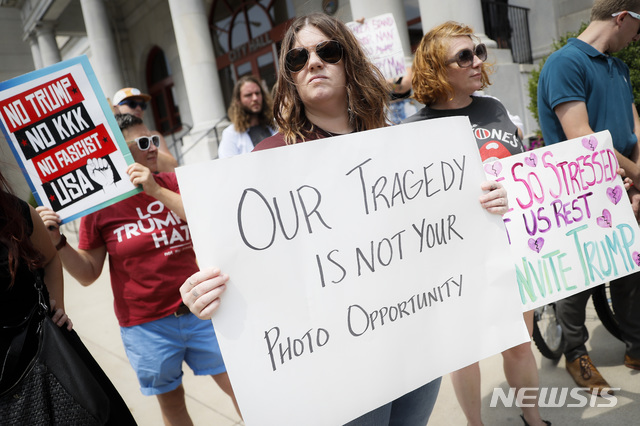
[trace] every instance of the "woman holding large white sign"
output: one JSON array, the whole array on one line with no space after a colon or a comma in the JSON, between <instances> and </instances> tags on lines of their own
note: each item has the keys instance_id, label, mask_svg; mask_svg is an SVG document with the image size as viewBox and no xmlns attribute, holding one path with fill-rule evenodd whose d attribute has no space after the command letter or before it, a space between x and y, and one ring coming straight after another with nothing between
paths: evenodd
<instances>
[{"instance_id":1,"label":"woman holding large white sign","mask_svg":"<svg viewBox=\"0 0 640 426\"><path fill-rule=\"evenodd\" d=\"M413 67L413 85L416 99L427 106L404 122L412 122L428 119L462 115L469 117L480 152L483 161L510 156L524 151L524 147L517 133L517 127L509 118L506 108L494 98L472 96L475 92L490 85L486 66L487 48L483 43L475 44L473 30L465 25L450 21L433 28L424 36L416 52ZM536 362L529 341L503 352L505 375L509 384L517 389L526 388L538 389L538 374ZM480 365L476 362L451 374L456 395L470 425L481 425ZM524 425L542 425L551 423L542 420L537 405L537 392L531 390L530 407L522 407ZM533 326L533 310L523 314L530 334Z\"/></svg>"},{"instance_id":2,"label":"woman holding large white sign","mask_svg":"<svg viewBox=\"0 0 640 426\"><path fill-rule=\"evenodd\" d=\"M283 38L277 87L274 99L274 115L279 127L279 133L261 142L254 150L268 149L382 127L386 126L385 107L388 97L388 86L382 75L369 61L351 32L342 22L323 14L312 14L294 21ZM438 394L440 377L348 423L350 425L381 425L396 424L422 426L427 423ZM199 318L210 318L219 305L228 277L217 269L207 269L193 275L183 284L180 290L184 302ZM501 213L506 212L506 191L496 190L483 195L481 200L488 209Z\"/></svg>"}]
</instances>

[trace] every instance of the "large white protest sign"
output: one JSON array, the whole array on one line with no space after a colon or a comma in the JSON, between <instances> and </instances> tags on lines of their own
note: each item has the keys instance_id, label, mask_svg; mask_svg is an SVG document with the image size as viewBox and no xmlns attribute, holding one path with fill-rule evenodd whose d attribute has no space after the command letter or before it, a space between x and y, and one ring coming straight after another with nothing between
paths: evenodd
<instances>
[{"instance_id":1,"label":"large white protest sign","mask_svg":"<svg viewBox=\"0 0 640 426\"><path fill-rule=\"evenodd\" d=\"M46 206L57 212L65 223L139 192L126 175L126 168L133 160L93 71L86 56L80 56L0 83L0 126L21 168L38 204Z\"/></svg>"},{"instance_id":2,"label":"large white protest sign","mask_svg":"<svg viewBox=\"0 0 640 426\"><path fill-rule=\"evenodd\" d=\"M558 300L608 281L640 270L640 234L622 181L616 172L618 165L609 132L605 131L527 152L485 164L485 170L489 176L501 180L507 189L511 211L504 216L517 273L517 282L523 310L529 310Z\"/></svg>"},{"instance_id":3,"label":"large white protest sign","mask_svg":"<svg viewBox=\"0 0 640 426\"><path fill-rule=\"evenodd\" d=\"M346 24L352 31L360 43L370 59L382 73L387 78L393 79L405 75L405 68L404 55L398 30L392 13L389 13L366 19L364 22L349 22Z\"/></svg>"},{"instance_id":4,"label":"large white protest sign","mask_svg":"<svg viewBox=\"0 0 640 426\"><path fill-rule=\"evenodd\" d=\"M293 145L179 168L177 174L200 267L217 265L231 277L219 309L213 319L227 368L247 425L338 425L388 402L444 374L528 340L515 284L515 274L501 217L485 212L478 200L485 177L468 118L456 117L408 124Z\"/></svg>"}]
</instances>

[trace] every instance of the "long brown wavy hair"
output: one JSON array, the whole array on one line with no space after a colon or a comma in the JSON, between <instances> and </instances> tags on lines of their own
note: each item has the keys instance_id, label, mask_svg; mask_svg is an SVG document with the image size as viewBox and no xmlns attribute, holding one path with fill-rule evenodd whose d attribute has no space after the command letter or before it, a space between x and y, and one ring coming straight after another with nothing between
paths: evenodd
<instances>
[{"instance_id":1,"label":"long brown wavy hair","mask_svg":"<svg viewBox=\"0 0 640 426\"><path fill-rule=\"evenodd\" d=\"M449 98L454 95L454 90L448 81L447 57L450 40L454 37L467 36L474 39L474 33L471 27L452 21L448 21L435 27L424 35L415 53L412 70L413 72L412 83L415 99L426 105L430 105L438 101ZM481 64L482 82L482 89L490 85L488 74L491 67L485 62Z\"/></svg>"},{"instance_id":2,"label":"long brown wavy hair","mask_svg":"<svg viewBox=\"0 0 640 426\"><path fill-rule=\"evenodd\" d=\"M237 132L242 133L248 130L250 126L250 120L251 116L243 107L240 97L240 92L243 85L248 82L252 82L258 85L262 94L262 109L259 115L259 124L272 127L274 126L273 119L272 103L270 94L266 91L258 78L252 75L246 75L241 77L235 85L232 94L232 100L228 110L228 115L230 120L233 124Z\"/></svg>"},{"instance_id":3,"label":"long brown wavy hair","mask_svg":"<svg viewBox=\"0 0 640 426\"><path fill-rule=\"evenodd\" d=\"M11 279L9 287L14 285L15 279L19 264L23 262L31 269L34 270L42 266L43 257L40 253L33 245L30 238L27 222L20 207L18 198L12 195L12 191L7 180L0 171L0 243L6 247L8 256L7 262Z\"/></svg>"},{"instance_id":4,"label":"long brown wavy hair","mask_svg":"<svg viewBox=\"0 0 640 426\"><path fill-rule=\"evenodd\" d=\"M294 144L298 138L304 140L303 128L309 125L305 112L305 107L301 100L290 72L285 65L286 54L295 46L297 32L307 25L315 27L331 40L338 41L343 47L343 57L341 61L344 66L347 88L348 107L351 123L357 132L386 126L386 115L385 108L388 104L389 94L388 86L382 74L370 61L353 34L344 23L330 16L320 13L313 13L294 20L283 38L279 60L279 70L274 99L274 117L287 144Z\"/></svg>"}]
</instances>

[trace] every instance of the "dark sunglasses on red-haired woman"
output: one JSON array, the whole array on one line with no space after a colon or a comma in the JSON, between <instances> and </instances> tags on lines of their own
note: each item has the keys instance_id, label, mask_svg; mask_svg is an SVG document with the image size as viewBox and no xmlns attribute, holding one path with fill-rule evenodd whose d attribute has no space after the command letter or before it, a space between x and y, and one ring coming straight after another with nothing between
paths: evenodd
<instances>
[{"instance_id":1,"label":"dark sunglasses on red-haired woman","mask_svg":"<svg viewBox=\"0 0 640 426\"><path fill-rule=\"evenodd\" d=\"M485 44L481 43L474 47L473 51L470 49L464 49L458 52L454 58L447 61L447 65L456 62L460 68L466 68L472 66L474 61L474 57L477 56L482 62L486 61L487 57L487 49Z\"/></svg>"}]
</instances>

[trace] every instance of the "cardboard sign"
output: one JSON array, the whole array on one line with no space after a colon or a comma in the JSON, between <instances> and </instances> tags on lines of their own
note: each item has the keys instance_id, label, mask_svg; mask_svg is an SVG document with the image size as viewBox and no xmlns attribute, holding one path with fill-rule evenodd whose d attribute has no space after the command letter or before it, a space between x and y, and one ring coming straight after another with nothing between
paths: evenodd
<instances>
[{"instance_id":1,"label":"cardboard sign","mask_svg":"<svg viewBox=\"0 0 640 426\"><path fill-rule=\"evenodd\" d=\"M640 241L638 227L621 178L616 173L618 165L609 132L605 131L581 138L574 139L495 161L484 165L487 175L502 182L508 191L510 212L503 216L511 245L512 257L517 273L517 283L523 311L533 309L640 270Z\"/></svg>"},{"instance_id":2,"label":"cardboard sign","mask_svg":"<svg viewBox=\"0 0 640 426\"><path fill-rule=\"evenodd\" d=\"M62 62L4 82L0 83L0 126L21 168L38 204L46 206L59 213L63 224L141 191L131 184L125 170L133 160L86 56L82 56Z\"/></svg>"},{"instance_id":3,"label":"cardboard sign","mask_svg":"<svg viewBox=\"0 0 640 426\"><path fill-rule=\"evenodd\" d=\"M356 22L350 22L346 24L352 31L361 44L364 50L373 64L377 66L385 78L394 79L404 75L405 69L404 55L398 30L392 13L389 13L366 19L363 24Z\"/></svg>"},{"instance_id":4,"label":"cardboard sign","mask_svg":"<svg viewBox=\"0 0 640 426\"><path fill-rule=\"evenodd\" d=\"M502 217L488 213L479 205L480 183L486 180L470 124L465 116L413 123L297 144L178 168L177 174L195 249L201 267L218 266L231 277L213 321L234 390L247 425L316 425L343 424L449 372L528 340L522 316Z\"/></svg>"}]
</instances>

